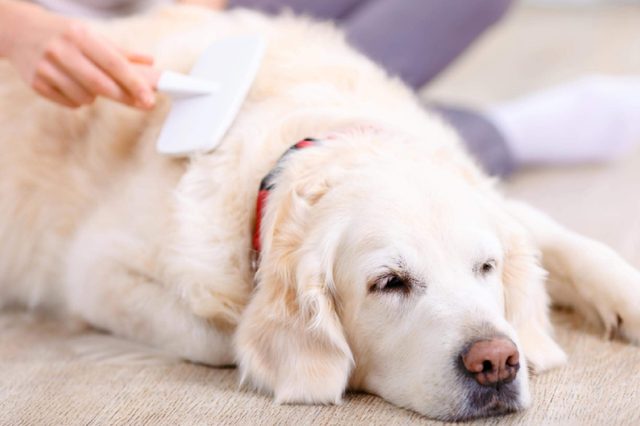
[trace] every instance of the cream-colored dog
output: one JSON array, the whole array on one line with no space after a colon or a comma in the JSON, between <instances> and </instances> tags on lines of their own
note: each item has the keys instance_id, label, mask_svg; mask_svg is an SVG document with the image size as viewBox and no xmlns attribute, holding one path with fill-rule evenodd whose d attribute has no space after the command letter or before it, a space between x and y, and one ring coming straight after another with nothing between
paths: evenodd
<instances>
[{"instance_id":1,"label":"cream-colored dog","mask_svg":"<svg viewBox=\"0 0 640 426\"><path fill-rule=\"evenodd\" d=\"M246 11L216 14L195 8L171 7L146 17L115 22L99 29L121 44L153 53L161 67L186 70L206 44L225 35L258 32L267 36L269 48L258 78L235 123L217 151L182 161L157 155L153 148L168 106L164 103L148 114L103 101L76 111L60 108L32 94L5 63L0 64L0 303L42 307L76 315L97 328L165 349L186 359L216 366L238 363L243 379L275 395L277 402L336 403L347 388L365 390L434 418L461 419L523 409L530 403L527 370L543 371L563 363L566 356L553 340L547 312L548 292L554 302L576 308L632 342L640 343L640 274L605 246L570 232L528 206L503 199L460 147L457 136L435 117L426 114L409 90L350 49L333 28L290 18L269 19ZM260 181L277 164L277 172L261 218L259 259L253 265L252 234L256 219L255 205ZM311 135L320 141L277 160L292 144Z\"/></svg>"}]
</instances>

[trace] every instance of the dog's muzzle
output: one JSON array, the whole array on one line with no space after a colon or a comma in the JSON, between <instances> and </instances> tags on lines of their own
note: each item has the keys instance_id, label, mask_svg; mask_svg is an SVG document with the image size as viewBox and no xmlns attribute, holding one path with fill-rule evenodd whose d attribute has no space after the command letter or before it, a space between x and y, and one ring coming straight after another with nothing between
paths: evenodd
<instances>
[{"instance_id":1,"label":"dog's muzzle","mask_svg":"<svg viewBox=\"0 0 640 426\"><path fill-rule=\"evenodd\" d=\"M516 346L511 340L505 337L499 336L491 338L475 340L467 344L458 356L457 365L466 395L466 406L463 415L459 420L503 414L521 409L519 389L517 380L520 367L520 355Z\"/></svg>"}]
</instances>

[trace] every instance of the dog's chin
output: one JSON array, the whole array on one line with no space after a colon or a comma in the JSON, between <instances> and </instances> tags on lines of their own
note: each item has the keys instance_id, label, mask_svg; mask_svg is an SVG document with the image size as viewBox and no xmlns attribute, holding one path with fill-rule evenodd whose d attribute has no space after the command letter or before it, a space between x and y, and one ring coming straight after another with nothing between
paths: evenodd
<instances>
[{"instance_id":1,"label":"dog's chin","mask_svg":"<svg viewBox=\"0 0 640 426\"><path fill-rule=\"evenodd\" d=\"M520 388L519 379L511 383L502 385L498 387L491 387L481 386L473 382L465 382L466 396L456 412L452 414L443 416L438 419L448 421L467 421L479 418L504 415L525 409L528 404L528 398L521 393Z\"/></svg>"},{"instance_id":2,"label":"dog's chin","mask_svg":"<svg viewBox=\"0 0 640 426\"><path fill-rule=\"evenodd\" d=\"M473 418L500 415L511 413L523 409L525 405L520 402L520 394L515 383L511 383L503 386L499 389L483 387L478 386L478 388L470 391L468 397L466 418Z\"/></svg>"}]
</instances>

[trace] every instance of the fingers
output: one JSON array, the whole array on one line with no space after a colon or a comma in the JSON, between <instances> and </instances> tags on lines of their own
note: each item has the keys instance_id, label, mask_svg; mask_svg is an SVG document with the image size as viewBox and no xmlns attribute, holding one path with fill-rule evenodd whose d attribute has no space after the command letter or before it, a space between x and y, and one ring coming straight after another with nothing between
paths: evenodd
<instances>
[{"instance_id":1,"label":"fingers","mask_svg":"<svg viewBox=\"0 0 640 426\"><path fill-rule=\"evenodd\" d=\"M228 0L177 0L181 3L197 5L215 10L222 10L227 7Z\"/></svg>"},{"instance_id":2,"label":"fingers","mask_svg":"<svg viewBox=\"0 0 640 426\"><path fill-rule=\"evenodd\" d=\"M155 102L154 88L158 78L158 72L152 69L153 58L149 55L118 48L83 25L72 20L56 18L43 27L44 34L38 33L32 50L22 50L26 53L14 59L25 80L29 82L36 91L49 99L69 107L76 107L93 102L96 96L103 96L131 106L147 109L151 108ZM40 51L41 53L29 56L26 52Z\"/></svg>"},{"instance_id":3,"label":"fingers","mask_svg":"<svg viewBox=\"0 0 640 426\"><path fill-rule=\"evenodd\" d=\"M65 60L60 60L56 59L56 64L69 75L73 75L76 80L90 93L97 95L106 97L116 101L134 106L134 99L130 96L114 81L92 62L85 57L82 53L74 49L70 49L64 56Z\"/></svg>"},{"instance_id":4,"label":"fingers","mask_svg":"<svg viewBox=\"0 0 640 426\"><path fill-rule=\"evenodd\" d=\"M36 78L33 82L32 87L41 95L48 99L64 106L72 108L76 108L80 106L80 105L73 102L60 93L46 82L46 81L40 78Z\"/></svg>"},{"instance_id":5,"label":"fingers","mask_svg":"<svg viewBox=\"0 0 640 426\"><path fill-rule=\"evenodd\" d=\"M133 65L139 73L143 76L145 80L152 88L156 89L159 79L160 79L161 71L158 70L146 65L137 65Z\"/></svg>"},{"instance_id":6,"label":"fingers","mask_svg":"<svg viewBox=\"0 0 640 426\"><path fill-rule=\"evenodd\" d=\"M80 84L71 77L63 70L57 67L52 62L44 62L38 69L37 79L46 82L53 89L54 89L76 106L86 105L91 103L95 100L95 95L89 92Z\"/></svg>"},{"instance_id":7,"label":"fingers","mask_svg":"<svg viewBox=\"0 0 640 426\"><path fill-rule=\"evenodd\" d=\"M131 62L136 64L145 65L153 65L155 59L150 55L138 52L131 52L125 49L119 48L120 52Z\"/></svg>"},{"instance_id":8,"label":"fingers","mask_svg":"<svg viewBox=\"0 0 640 426\"><path fill-rule=\"evenodd\" d=\"M121 86L144 107L151 108L155 102L155 96L151 87L129 62L126 57L108 42L95 35L90 34L81 27L76 26L72 30L71 35L83 54L106 73L117 83Z\"/></svg>"}]
</instances>

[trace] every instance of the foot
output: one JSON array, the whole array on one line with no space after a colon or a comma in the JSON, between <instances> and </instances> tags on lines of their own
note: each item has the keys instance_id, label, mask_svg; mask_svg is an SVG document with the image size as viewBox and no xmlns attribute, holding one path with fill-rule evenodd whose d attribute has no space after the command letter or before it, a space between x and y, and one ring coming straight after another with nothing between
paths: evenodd
<instances>
[{"instance_id":1,"label":"foot","mask_svg":"<svg viewBox=\"0 0 640 426\"><path fill-rule=\"evenodd\" d=\"M489 117L503 134L518 165L548 164L564 164L607 161L615 158L628 151L640 142L640 77L618 77L592 76L570 83L549 89L496 107L489 111Z\"/></svg>"}]
</instances>

